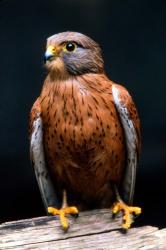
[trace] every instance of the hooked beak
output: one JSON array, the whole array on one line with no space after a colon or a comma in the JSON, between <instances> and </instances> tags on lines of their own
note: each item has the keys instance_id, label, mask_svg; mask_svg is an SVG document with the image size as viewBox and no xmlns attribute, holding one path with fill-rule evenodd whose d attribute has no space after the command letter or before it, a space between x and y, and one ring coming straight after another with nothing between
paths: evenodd
<instances>
[{"instance_id":1,"label":"hooked beak","mask_svg":"<svg viewBox=\"0 0 166 250\"><path fill-rule=\"evenodd\" d=\"M44 57L44 63L46 63L46 62L51 60L52 59L56 56L56 52L54 47L50 45L50 46L47 47Z\"/></svg>"}]
</instances>

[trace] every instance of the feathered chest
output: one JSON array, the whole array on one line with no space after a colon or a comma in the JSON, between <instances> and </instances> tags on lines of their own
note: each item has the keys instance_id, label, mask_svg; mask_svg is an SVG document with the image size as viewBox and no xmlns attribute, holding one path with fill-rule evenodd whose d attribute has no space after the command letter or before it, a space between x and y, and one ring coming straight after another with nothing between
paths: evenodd
<instances>
[{"instance_id":1,"label":"feathered chest","mask_svg":"<svg viewBox=\"0 0 166 250\"><path fill-rule=\"evenodd\" d=\"M51 145L56 143L61 150L65 143L71 150L72 148L76 151L87 149L91 148L98 145L101 146L102 142L107 138L111 136L115 136L118 124L116 122L116 111L112 99L112 93L85 89L81 84L70 83L61 85L58 89L55 86L43 92L43 95L41 100L42 106L42 115L45 138L47 142Z\"/></svg>"},{"instance_id":2,"label":"feathered chest","mask_svg":"<svg viewBox=\"0 0 166 250\"><path fill-rule=\"evenodd\" d=\"M96 176L99 170L101 186L105 181L105 179L112 167L119 170L124 163L124 140L123 131L112 98L112 94L110 90L93 90L84 89L82 85L74 84L67 85L63 84L57 89L45 89L42 93L40 103L41 101L43 128L44 149L48 166L55 172L55 177L58 173L61 179L73 182L74 179L76 182L79 171L81 171L82 181L86 187L86 179L90 180L87 173L92 173L93 177ZM112 179L115 173L111 171ZM99 182L98 177L95 183Z\"/></svg>"}]
</instances>

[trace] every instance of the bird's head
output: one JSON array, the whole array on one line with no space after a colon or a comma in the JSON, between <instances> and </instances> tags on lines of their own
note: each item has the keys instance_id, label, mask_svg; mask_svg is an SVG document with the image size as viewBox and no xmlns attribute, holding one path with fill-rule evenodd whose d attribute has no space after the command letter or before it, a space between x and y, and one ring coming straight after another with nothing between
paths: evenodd
<instances>
[{"instance_id":1,"label":"bird's head","mask_svg":"<svg viewBox=\"0 0 166 250\"><path fill-rule=\"evenodd\" d=\"M47 41L45 56L45 64L47 69L51 72L55 73L55 76L65 78L72 76L76 76L88 73L103 73L103 59L101 54L101 50L98 44L90 38L80 33L74 32L64 32L62 33L56 34L48 38Z\"/></svg>"}]
</instances>

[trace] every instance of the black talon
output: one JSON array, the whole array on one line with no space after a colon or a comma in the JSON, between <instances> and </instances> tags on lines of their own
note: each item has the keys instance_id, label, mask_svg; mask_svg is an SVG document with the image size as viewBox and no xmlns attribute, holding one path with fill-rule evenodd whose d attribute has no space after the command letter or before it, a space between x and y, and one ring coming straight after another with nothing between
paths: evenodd
<instances>
[{"instance_id":1,"label":"black talon","mask_svg":"<svg viewBox=\"0 0 166 250\"><path fill-rule=\"evenodd\" d=\"M124 220L123 218L122 223L125 224L126 222L125 218Z\"/></svg>"},{"instance_id":2,"label":"black talon","mask_svg":"<svg viewBox=\"0 0 166 250\"><path fill-rule=\"evenodd\" d=\"M120 231L122 234L127 234L127 232L128 230L124 228L121 228Z\"/></svg>"},{"instance_id":3,"label":"black talon","mask_svg":"<svg viewBox=\"0 0 166 250\"><path fill-rule=\"evenodd\" d=\"M78 218L79 214L79 213L75 214L73 214L71 215L75 218Z\"/></svg>"},{"instance_id":4,"label":"black talon","mask_svg":"<svg viewBox=\"0 0 166 250\"><path fill-rule=\"evenodd\" d=\"M112 213L112 219L114 219L118 216L117 215L116 213Z\"/></svg>"}]
</instances>

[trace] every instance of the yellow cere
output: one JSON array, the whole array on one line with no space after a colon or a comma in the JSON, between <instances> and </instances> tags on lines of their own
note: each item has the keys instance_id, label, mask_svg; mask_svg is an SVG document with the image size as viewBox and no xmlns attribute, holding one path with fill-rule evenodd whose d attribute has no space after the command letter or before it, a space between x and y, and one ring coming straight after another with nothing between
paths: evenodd
<instances>
[{"instance_id":1,"label":"yellow cere","mask_svg":"<svg viewBox=\"0 0 166 250\"><path fill-rule=\"evenodd\" d=\"M54 46L50 45L46 48L47 53L51 54L55 54L56 51L55 50Z\"/></svg>"}]
</instances>

